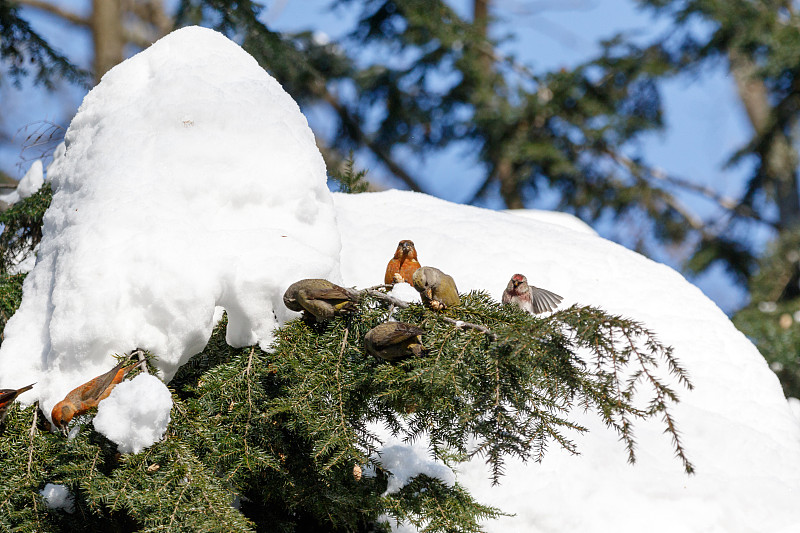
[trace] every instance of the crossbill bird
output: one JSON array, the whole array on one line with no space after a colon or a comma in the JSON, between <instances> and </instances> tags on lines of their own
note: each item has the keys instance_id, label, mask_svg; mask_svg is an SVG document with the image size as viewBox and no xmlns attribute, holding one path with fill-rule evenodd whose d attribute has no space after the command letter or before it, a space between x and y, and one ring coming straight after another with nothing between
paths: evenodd
<instances>
[{"instance_id":1,"label":"crossbill bird","mask_svg":"<svg viewBox=\"0 0 800 533\"><path fill-rule=\"evenodd\" d=\"M103 400L109 396L113 388L124 379L124 377L141 362L136 362L128 366L124 366L129 360L123 360L107 373L100 375L72 390L62 401L55 405L51 413L52 422L64 432L69 423L74 417L85 413L99 404Z\"/></svg>"},{"instance_id":2,"label":"crossbill bird","mask_svg":"<svg viewBox=\"0 0 800 533\"><path fill-rule=\"evenodd\" d=\"M288 309L295 311L303 311L315 317L317 321L329 320L337 316L355 311L358 298L356 292L342 287L323 279L304 279L293 284L287 289L283 297L284 303Z\"/></svg>"},{"instance_id":3,"label":"crossbill bird","mask_svg":"<svg viewBox=\"0 0 800 533\"><path fill-rule=\"evenodd\" d=\"M421 336L426 331L414 325L402 322L386 322L371 329L365 336L365 349L372 355L380 359L391 362L399 361L413 356L421 357L429 351L422 345Z\"/></svg>"},{"instance_id":4,"label":"crossbill bird","mask_svg":"<svg viewBox=\"0 0 800 533\"><path fill-rule=\"evenodd\" d=\"M21 394L31 389L35 384L35 383L19 389L0 389L0 423L4 420L7 414L8 409L16 398Z\"/></svg>"},{"instance_id":5,"label":"crossbill bird","mask_svg":"<svg viewBox=\"0 0 800 533\"><path fill-rule=\"evenodd\" d=\"M412 277L415 271L421 267L417 257L417 253L414 244L411 240L401 240L398 245L393 258L388 262L385 274L384 283L388 284L406 282L412 285Z\"/></svg>"},{"instance_id":6,"label":"crossbill bird","mask_svg":"<svg viewBox=\"0 0 800 533\"><path fill-rule=\"evenodd\" d=\"M554 293L544 289L529 285L525 276L520 274L514 274L510 280L502 296L502 302L515 305L531 314L537 314L554 310L562 300L562 297Z\"/></svg>"},{"instance_id":7,"label":"crossbill bird","mask_svg":"<svg viewBox=\"0 0 800 533\"><path fill-rule=\"evenodd\" d=\"M419 269L412 275L413 285L418 292L420 292L424 304L435 310L440 310L446 307L459 306L461 302L455 282L452 277L433 267L426 266Z\"/></svg>"}]
</instances>

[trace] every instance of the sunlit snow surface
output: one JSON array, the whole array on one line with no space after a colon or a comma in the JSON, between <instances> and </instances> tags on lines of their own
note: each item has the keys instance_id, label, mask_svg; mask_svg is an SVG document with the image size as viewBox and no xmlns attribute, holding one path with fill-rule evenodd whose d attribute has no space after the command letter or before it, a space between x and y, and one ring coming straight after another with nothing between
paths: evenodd
<instances>
[{"instance_id":1,"label":"sunlit snow surface","mask_svg":"<svg viewBox=\"0 0 800 533\"><path fill-rule=\"evenodd\" d=\"M191 27L174 32L146 50L109 71L85 99L66 133L66 153L49 168L48 179L54 190L53 202L46 214L37 263L25 281L23 304L6 328L0 355L0 388L38 381L37 388L22 401L32 401L37 394L46 414L69 390L114 366L113 354L144 348L157 355L162 378L169 380L180 365L203 348L212 331L215 306L225 307L229 317L228 340L232 345L269 344L275 324L294 315L282 306L282 292L299 277L337 277L340 243L323 162L306 121L293 99L239 46L213 30Z\"/></svg>"},{"instance_id":2,"label":"sunlit snow surface","mask_svg":"<svg viewBox=\"0 0 800 533\"><path fill-rule=\"evenodd\" d=\"M484 525L493 532L795 532L800 520L800 431L775 377L753 346L714 304L676 272L596 236L522 216L456 205L419 194L392 191L351 196L327 193L323 163L305 121L294 102L239 47L212 31L188 28L172 34L111 71L87 97L67 133L67 150L47 171L55 192L35 266L25 282L22 307L7 325L0 353L0 388L39 382L21 401L40 399L45 413L72 388L113 367L111 355L142 347L155 353L165 380L206 343L220 306L227 309L230 320L228 341L236 345L270 342L273 327L294 316L283 307L280 296L290 283L304 277L325 277L359 288L379 284L399 239L414 240L422 265L435 266L454 277L461 292L483 288L498 300L512 273L524 273L531 283L564 296L563 308L575 303L592 305L645 322L687 368L696 390L679 390L682 401L673 411L697 476L686 477L659 420L638 425L638 464L628 466L622 443L590 414L574 413L575 421L590 428L588 435L573 435L582 456L571 456L551 446L542 464L523 465L510 459L500 486L492 487L481 459L459 467L457 479L479 500L515 514ZM397 483L412 469L450 478L440 464L419 462L398 467ZM388 439L387 462L408 455ZM414 295L405 285L395 293Z\"/></svg>"},{"instance_id":3,"label":"sunlit snow surface","mask_svg":"<svg viewBox=\"0 0 800 533\"><path fill-rule=\"evenodd\" d=\"M587 435L573 435L582 455L574 457L552 445L540 465L509 460L501 485L492 487L481 458L459 468L458 480L479 500L517 515L486 524L487 531L586 532L743 532L794 531L800 524L800 428L790 410L776 378L753 345L732 324L719 308L677 272L602 238L513 214L457 205L417 193L390 191L357 195L334 195L342 241L341 273L348 284L363 286L378 283L399 239L414 240L421 265L435 266L454 277L461 292L483 288L498 300L512 274L525 273L530 283L563 295L562 309L575 303L598 306L610 312L637 319L655 331L660 341L675 348L674 354L687 369L696 390L689 392L676 386L682 402L673 409L686 449L698 472L692 477L685 475L660 421L637 424L638 462L629 466L622 443L593 416L575 412L575 420L591 429Z\"/></svg>"}]
</instances>

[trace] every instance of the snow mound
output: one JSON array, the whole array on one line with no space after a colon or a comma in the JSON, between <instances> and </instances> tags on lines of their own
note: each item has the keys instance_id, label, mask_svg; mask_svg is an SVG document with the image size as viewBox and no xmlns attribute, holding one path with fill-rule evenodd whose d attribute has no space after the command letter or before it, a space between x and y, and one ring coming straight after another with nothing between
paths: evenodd
<instances>
[{"instance_id":1,"label":"snow mound","mask_svg":"<svg viewBox=\"0 0 800 533\"><path fill-rule=\"evenodd\" d=\"M575 303L599 306L612 313L635 318L655 332L661 342L671 346L696 387L692 393L675 386L682 401L673 410L688 455L698 474L686 476L659 421L637 424L638 462L629 466L623 445L596 417L575 411L574 419L591 430L585 435L573 435L581 455L573 456L551 445L541 464L509 460L500 485L492 487L482 457L458 467L457 480L479 500L516 515L484 524L488 532L663 532L686 531L755 533L786 530L800 523L800 430L776 378L754 346L737 330L718 307L674 270L597 236L521 216L458 205L416 193L389 191L356 195L334 194L342 240L341 268L346 285L369 286L382 282L386 265L400 239L413 239L421 264L436 267L453 276L461 292L483 288L498 301L510 277L517 272L527 275L529 282L563 296L562 309Z\"/></svg>"},{"instance_id":2,"label":"snow mound","mask_svg":"<svg viewBox=\"0 0 800 533\"><path fill-rule=\"evenodd\" d=\"M7 325L0 353L0 388L36 381L38 385L25 401L40 400L45 414L73 388L113 367L112 355L143 347L156 355L161 377L168 382L182 363L203 349L213 329L215 306L226 308L229 321L227 341L233 345L270 344L274 327L292 316L280 300L288 285L303 277L322 277L337 280L340 242L324 165L304 116L289 95L240 47L215 31L191 26L174 32L110 71L85 98L66 135L64 151L47 171L55 196L45 216L37 262L24 284L23 304Z\"/></svg>"},{"instance_id":3,"label":"snow mound","mask_svg":"<svg viewBox=\"0 0 800 533\"><path fill-rule=\"evenodd\" d=\"M51 509L55 510L62 509L69 513L74 513L74 497L64 485L48 483L40 492L46 506Z\"/></svg>"},{"instance_id":4,"label":"snow mound","mask_svg":"<svg viewBox=\"0 0 800 533\"><path fill-rule=\"evenodd\" d=\"M99 403L97 413L93 420L94 428L117 445L119 453L138 453L161 439L165 433L170 420L170 412L173 404L170 390L157 378L148 374L141 374L129 381L125 381L117 385L106 399Z\"/></svg>"},{"instance_id":5,"label":"snow mound","mask_svg":"<svg viewBox=\"0 0 800 533\"><path fill-rule=\"evenodd\" d=\"M13 204L21 200L29 197L39 190L44 183L43 164L41 160L37 160L32 163L30 168L19 182L15 190L4 195L0 195L0 200L9 204Z\"/></svg>"}]
</instances>

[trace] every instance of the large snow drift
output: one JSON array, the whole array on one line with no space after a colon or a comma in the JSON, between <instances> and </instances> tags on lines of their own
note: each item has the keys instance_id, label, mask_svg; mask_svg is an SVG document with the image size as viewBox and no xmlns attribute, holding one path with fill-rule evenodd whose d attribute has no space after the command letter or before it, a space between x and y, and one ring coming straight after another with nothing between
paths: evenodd
<instances>
[{"instance_id":1,"label":"large snow drift","mask_svg":"<svg viewBox=\"0 0 800 533\"><path fill-rule=\"evenodd\" d=\"M510 461L500 486L491 487L482 458L461 467L458 479L480 500L517 515L486 524L488 532L528 531L545 532L749 532L800 531L800 519L800 432L777 380L753 345L737 330L718 307L674 270L585 231L576 231L517 215L458 205L415 193L393 191L355 195L334 195L342 243L342 274L346 283L364 287L378 283L399 239L414 240L421 264L438 267L455 278L459 290L486 289L498 301L512 273L525 273L531 283L564 296L562 308L575 303L599 306L612 313L635 318L654 330L662 342L675 348L674 354L687 369L696 390L689 392L676 386L683 401L673 410L689 456L698 471L693 477L685 475L659 420L637 425L638 463L628 466L623 444L592 415L574 414L578 422L591 428L589 434L575 437L581 456L572 456L552 445L541 465Z\"/></svg>"},{"instance_id":2,"label":"large snow drift","mask_svg":"<svg viewBox=\"0 0 800 533\"><path fill-rule=\"evenodd\" d=\"M413 193L390 192L331 196L325 187L324 167L307 125L294 102L236 45L210 30L187 27L112 70L88 96L69 129L66 150L47 171L55 191L35 267L26 280L22 307L7 325L0 353L0 388L39 382L22 400L41 399L45 413L73 387L111 368L111 355L142 346L158 356L164 379L207 343L217 305L227 308L230 319L228 341L237 345L269 342L273 327L292 316L280 302L284 289L299 278L321 276L362 287L379 284L399 239L413 239L422 264L435 266L454 276L460 290L485 289L498 299L512 273L524 273L532 283L564 296L563 305L590 304L642 321L672 347L696 386L673 411L698 475L686 477L658 420L638 426L639 463L628 466L622 444L592 416L575 413L576 420L592 430L584 436L574 435L582 455L573 457L552 446L541 465L510 463L499 487L492 487L480 458L459 468L458 479L480 500L517 514L485 525L489 531L582 532L794 532L800 520L800 432L774 376L756 350L715 305L674 271L591 234L512 214L461 206ZM450 479L447 470L420 460L388 439L385 461L399 461L397 483L409 472L423 470Z\"/></svg>"},{"instance_id":3,"label":"large snow drift","mask_svg":"<svg viewBox=\"0 0 800 533\"><path fill-rule=\"evenodd\" d=\"M192 26L175 32L111 70L85 98L66 135L66 151L47 172L55 195L44 220L43 235L35 266L25 282L23 305L8 324L0 353L0 388L38 381L37 387L23 400L32 401L37 394L46 414L70 389L110 369L115 363L110 354L144 348L156 354L162 375L168 381L180 365L203 348L212 331L215 306L225 307L229 316L228 341L233 345L269 344L274 325L292 315L280 300L286 287L300 276L338 278L339 239L324 164L306 120L291 97L239 46L215 31Z\"/></svg>"}]
</instances>

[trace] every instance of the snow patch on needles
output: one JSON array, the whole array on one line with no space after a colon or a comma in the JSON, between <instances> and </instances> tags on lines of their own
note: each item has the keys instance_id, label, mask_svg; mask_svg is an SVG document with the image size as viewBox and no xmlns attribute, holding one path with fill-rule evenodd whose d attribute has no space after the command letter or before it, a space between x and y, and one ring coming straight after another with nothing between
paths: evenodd
<instances>
[{"instance_id":1,"label":"snow patch on needles","mask_svg":"<svg viewBox=\"0 0 800 533\"><path fill-rule=\"evenodd\" d=\"M161 439L165 433L170 420L170 412L173 404L170 390L157 378L148 374L141 374L129 381L125 381L116 386L108 397L99 404L97 413L93 420L94 428L116 444L120 453L138 453Z\"/></svg>"},{"instance_id":2,"label":"snow patch on needles","mask_svg":"<svg viewBox=\"0 0 800 533\"><path fill-rule=\"evenodd\" d=\"M40 492L46 506L51 509L55 510L62 509L68 513L74 513L74 497L64 485L48 483Z\"/></svg>"},{"instance_id":3,"label":"snow patch on needles","mask_svg":"<svg viewBox=\"0 0 800 533\"><path fill-rule=\"evenodd\" d=\"M382 467L391 472L384 495L392 494L399 491L415 477L423 474L429 477L441 480L446 486L451 487L455 484L455 474L451 469L442 463L430 459L427 447L397 443L384 446L376 460Z\"/></svg>"},{"instance_id":4,"label":"snow patch on needles","mask_svg":"<svg viewBox=\"0 0 800 533\"><path fill-rule=\"evenodd\" d=\"M176 31L109 71L85 99L66 133L64 150L47 171L55 195L45 217L37 262L24 284L23 305L7 325L0 353L0 388L37 381L36 392L45 414L73 388L114 366L113 354L123 354L139 347L154 353L161 378L168 382L181 365L204 348L215 324L215 307L225 307L228 317L227 341L234 346L271 343L273 328L295 315L282 305L283 291L298 278L319 277L339 281L340 239L323 161L304 116L289 95L239 46L215 31L192 26Z\"/></svg>"}]
</instances>

